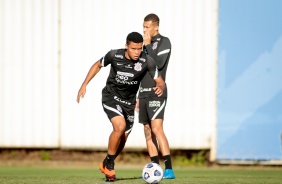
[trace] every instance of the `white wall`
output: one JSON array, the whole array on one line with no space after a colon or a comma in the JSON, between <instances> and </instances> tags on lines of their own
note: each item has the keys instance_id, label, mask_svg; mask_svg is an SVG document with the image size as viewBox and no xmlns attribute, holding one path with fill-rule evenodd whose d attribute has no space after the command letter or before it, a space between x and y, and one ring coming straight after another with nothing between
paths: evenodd
<instances>
[{"instance_id":1,"label":"white wall","mask_svg":"<svg viewBox=\"0 0 282 184\"><path fill-rule=\"evenodd\" d=\"M49 17L49 21L45 22L47 18L40 18L40 22L34 21L16 28L11 25L4 33L1 28L1 88L5 88L4 92L1 90L1 123L0 146L35 146L37 141L43 147L50 146L45 142L51 142L59 147L72 148L106 149L109 135L111 131L111 125L101 106L101 91L104 86L110 67L103 68L88 86L86 95L79 105L75 101L78 90L92 64L99 59L109 50L124 47L126 37L129 32L136 31L142 33L142 25L144 16L153 12L160 16L160 33L169 37L172 43L172 53L168 70L167 79L169 95L164 124L171 148L178 149L197 149L210 148L216 124L216 72L217 50L217 0L183 0L179 1L165 0L161 1L153 0L136 1L122 0L117 1L105 0L87 0L35 1L40 3L38 10L33 1L16 1L0 0L2 21L5 14L5 22L1 21L0 27L6 27L15 14L9 13L6 3L10 5L10 9L15 9L18 2L24 2L25 6L17 6L22 12L38 11L41 17ZM41 60L37 62L19 57L11 60L8 55L13 52L12 48L5 50L11 39L15 37L17 29L22 31L19 37L20 43L17 38L14 42L19 45L28 44L28 40L32 39L34 44L39 43L41 44L29 46L27 52L26 47L19 46L16 53L20 53L26 57L34 58L33 53ZM142 126L136 122L127 144L126 148L145 148L145 143ZM30 93L8 93L15 88L20 91L30 89L26 83L30 83L36 92L37 96ZM22 66L18 70L34 77L22 78L22 74L11 74L12 68L18 67L19 62ZM36 129L42 131L30 142L29 132ZM20 22L31 19L26 15L22 16L18 15L15 19ZM15 76L21 85L11 85L12 80L11 76ZM25 124L25 128L15 134L15 127ZM10 100L22 104L15 108L11 105ZM50 136L45 139L37 139L43 133ZM22 141L17 144L16 139L21 132ZM34 29L33 35L26 29ZM52 62L46 62L50 56ZM26 67L27 63L31 63L31 67ZM44 79L48 82L39 82ZM51 53L45 53L46 49ZM4 135L8 129L9 133Z\"/></svg>"},{"instance_id":2,"label":"white wall","mask_svg":"<svg viewBox=\"0 0 282 184\"><path fill-rule=\"evenodd\" d=\"M58 111L58 46L58 31L57 16L58 8L56 0L43 0L39 1L25 0L0 0L0 147L58 147Z\"/></svg>"}]
</instances>

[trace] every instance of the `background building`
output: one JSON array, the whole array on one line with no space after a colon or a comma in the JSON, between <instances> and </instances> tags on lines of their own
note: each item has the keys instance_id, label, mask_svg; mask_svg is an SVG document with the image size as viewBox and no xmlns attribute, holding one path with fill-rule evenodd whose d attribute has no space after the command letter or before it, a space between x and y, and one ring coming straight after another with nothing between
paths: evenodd
<instances>
[{"instance_id":1,"label":"background building","mask_svg":"<svg viewBox=\"0 0 282 184\"><path fill-rule=\"evenodd\" d=\"M80 104L75 103L77 92L91 65L111 49L124 47L127 34L133 31L142 32L143 17L152 12L158 14L161 20L160 33L169 37L172 43L172 54L167 76L167 82L169 89L169 96L165 120L165 128L172 149L198 150L205 149L211 150L211 160L225 161L232 160L281 160L282 105L281 100L282 83L281 66L282 32L280 7L282 3L278 0L256 2L256 1L181 0L176 1L168 0L161 1L153 0L136 1L122 0L115 1L105 0L0 0L0 148L48 148L106 150L108 135L112 128L101 107L101 91L104 86L110 67L103 68L88 86L86 95ZM138 150L145 148L143 129L136 118L135 126L125 148Z\"/></svg>"}]
</instances>

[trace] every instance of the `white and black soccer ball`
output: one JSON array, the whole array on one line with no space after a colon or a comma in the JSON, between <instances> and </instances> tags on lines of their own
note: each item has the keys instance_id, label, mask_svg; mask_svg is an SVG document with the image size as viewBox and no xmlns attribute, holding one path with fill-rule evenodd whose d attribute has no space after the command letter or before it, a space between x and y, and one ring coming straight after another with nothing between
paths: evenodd
<instances>
[{"instance_id":1,"label":"white and black soccer ball","mask_svg":"<svg viewBox=\"0 0 282 184\"><path fill-rule=\"evenodd\" d=\"M150 184L154 184L158 183L162 180L163 176L163 171L160 165L156 163L149 163L145 165L143 169L142 176L143 180Z\"/></svg>"}]
</instances>

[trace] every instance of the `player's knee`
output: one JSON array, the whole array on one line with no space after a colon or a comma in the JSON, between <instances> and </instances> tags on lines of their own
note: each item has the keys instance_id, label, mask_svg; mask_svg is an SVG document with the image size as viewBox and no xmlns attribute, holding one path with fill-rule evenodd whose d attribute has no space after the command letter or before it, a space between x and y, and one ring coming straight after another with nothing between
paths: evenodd
<instances>
[{"instance_id":1,"label":"player's knee","mask_svg":"<svg viewBox=\"0 0 282 184\"><path fill-rule=\"evenodd\" d=\"M124 125L117 125L115 127L114 125L114 130L117 134L118 133L122 135L124 133L126 126Z\"/></svg>"},{"instance_id":2,"label":"player's knee","mask_svg":"<svg viewBox=\"0 0 282 184\"><path fill-rule=\"evenodd\" d=\"M150 126L148 125L144 125L144 133L147 134L151 132L152 131Z\"/></svg>"},{"instance_id":3,"label":"player's knee","mask_svg":"<svg viewBox=\"0 0 282 184\"><path fill-rule=\"evenodd\" d=\"M151 133L151 128L148 126L144 126L144 132L146 140L148 140L152 138Z\"/></svg>"},{"instance_id":4,"label":"player's knee","mask_svg":"<svg viewBox=\"0 0 282 184\"><path fill-rule=\"evenodd\" d=\"M163 129L161 126L155 126L157 127L152 127L152 132L155 133L153 134L157 136L158 135L164 134Z\"/></svg>"}]
</instances>

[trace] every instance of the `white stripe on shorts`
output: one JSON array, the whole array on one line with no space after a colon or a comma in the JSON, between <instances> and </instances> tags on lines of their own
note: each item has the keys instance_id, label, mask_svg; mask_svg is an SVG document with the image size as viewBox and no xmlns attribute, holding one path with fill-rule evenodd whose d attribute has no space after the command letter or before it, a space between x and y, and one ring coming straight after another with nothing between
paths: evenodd
<instances>
[{"instance_id":1,"label":"white stripe on shorts","mask_svg":"<svg viewBox=\"0 0 282 184\"><path fill-rule=\"evenodd\" d=\"M165 103L165 99L164 102L161 106L156 112L152 118L151 120L154 120L155 118L160 112L164 107L166 102Z\"/></svg>"},{"instance_id":2,"label":"white stripe on shorts","mask_svg":"<svg viewBox=\"0 0 282 184\"><path fill-rule=\"evenodd\" d=\"M121 113L121 112L116 109L115 109L104 104L103 103L104 108L105 108L118 114L122 116L124 115L122 114Z\"/></svg>"},{"instance_id":3,"label":"white stripe on shorts","mask_svg":"<svg viewBox=\"0 0 282 184\"><path fill-rule=\"evenodd\" d=\"M133 127L128 130L124 132L126 133L130 133Z\"/></svg>"}]
</instances>

